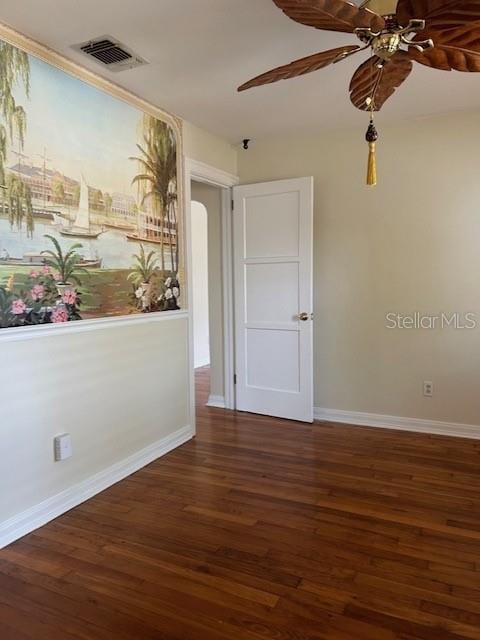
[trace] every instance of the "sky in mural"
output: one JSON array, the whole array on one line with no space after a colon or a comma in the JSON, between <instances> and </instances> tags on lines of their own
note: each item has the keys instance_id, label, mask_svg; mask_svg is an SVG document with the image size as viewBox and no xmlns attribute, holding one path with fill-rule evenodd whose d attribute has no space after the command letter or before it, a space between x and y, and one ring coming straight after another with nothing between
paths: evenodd
<instances>
[{"instance_id":1,"label":"sky in mural","mask_svg":"<svg viewBox=\"0 0 480 640\"><path fill-rule=\"evenodd\" d=\"M136 154L137 134L140 111L30 55L31 75L30 95L28 99L21 87L16 87L14 93L18 104L23 104L27 112L27 132L23 154L38 165L43 162L42 157L45 152L48 159L48 165L75 179L79 179L79 164L87 183L107 191L135 194L135 188L131 183L137 168L133 162L115 162L115 158L125 159ZM16 154L11 154L9 159L11 163L16 161Z\"/></svg>"}]
</instances>

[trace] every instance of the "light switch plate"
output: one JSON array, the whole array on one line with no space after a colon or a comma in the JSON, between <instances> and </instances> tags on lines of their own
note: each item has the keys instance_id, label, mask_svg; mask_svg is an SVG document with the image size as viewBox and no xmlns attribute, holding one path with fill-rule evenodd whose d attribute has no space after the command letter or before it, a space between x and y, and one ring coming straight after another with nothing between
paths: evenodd
<instances>
[{"instance_id":1,"label":"light switch plate","mask_svg":"<svg viewBox=\"0 0 480 640\"><path fill-rule=\"evenodd\" d=\"M66 433L55 437L54 440L54 447L55 461L62 461L67 459L72 456L72 445L71 438L70 434Z\"/></svg>"}]
</instances>

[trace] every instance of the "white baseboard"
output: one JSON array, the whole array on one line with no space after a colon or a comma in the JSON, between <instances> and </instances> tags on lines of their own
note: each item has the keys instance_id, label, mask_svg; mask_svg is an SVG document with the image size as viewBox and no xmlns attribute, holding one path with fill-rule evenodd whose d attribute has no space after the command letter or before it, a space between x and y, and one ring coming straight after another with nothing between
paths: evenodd
<instances>
[{"instance_id":1,"label":"white baseboard","mask_svg":"<svg viewBox=\"0 0 480 640\"><path fill-rule=\"evenodd\" d=\"M472 425L446 422L422 419L401 417L377 414L338 410L314 407L314 416L315 420L378 428L402 430L423 433L458 437L476 439L480 439L480 425Z\"/></svg>"},{"instance_id":2,"label":"white baseboard","mask_svg":"<svg viewBox=\"0 0 480 640\"><path fill-rule=\"evenodd\" d=\"M224 396L214 395L210 394L206 406L225 409L225 400Z\"/></svg>"},{"instance_id":3,"label":"white baseboard","mask_svg":"<svg viewBox=\"0 0 480 640\"><path fill-rule=\"evenodd\" d=\"M0 549L36 529L121 480L191 439L193 435L190 426L186 426L133 454L127 458L116 463L104 470L28 509L14 516L0 524Z\"/></svg>"}]
</instances>

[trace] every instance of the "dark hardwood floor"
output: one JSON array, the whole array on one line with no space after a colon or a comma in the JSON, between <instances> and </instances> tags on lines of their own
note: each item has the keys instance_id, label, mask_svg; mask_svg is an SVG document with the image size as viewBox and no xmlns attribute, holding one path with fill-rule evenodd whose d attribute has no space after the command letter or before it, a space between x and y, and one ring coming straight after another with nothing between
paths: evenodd
<instances>
[{"instance_id":1,"label":"dark hardwood floor","mask_svg":"<svg viewBox=\"0 0 480 640\"><path fill-rule=\"evenodd\" d=\"M431 640L480 639L480 442L329 424L303 425L263 417L205 408L208 370L199 373L198 438L0 552L0 640L305 640L309 639L352 640Z\"/></svg>"}]
</instances>

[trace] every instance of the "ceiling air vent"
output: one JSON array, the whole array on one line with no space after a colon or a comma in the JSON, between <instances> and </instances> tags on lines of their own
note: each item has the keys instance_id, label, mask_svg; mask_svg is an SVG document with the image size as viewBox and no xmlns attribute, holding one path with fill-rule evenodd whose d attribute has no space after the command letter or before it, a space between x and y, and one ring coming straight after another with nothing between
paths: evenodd
<instances>
[{"instance_id":1,"label":"ceiling air vent","mask_svg":"<svg viewBox=\"0 0 480 640\"><path fill-rule=\"evenodd\" d=\"M102 36L73 46L74 49L92 57L111 71L116 72L147 64L146 60L137 55L133 51L110 36Z\"/></svg>"}]
</instances>

